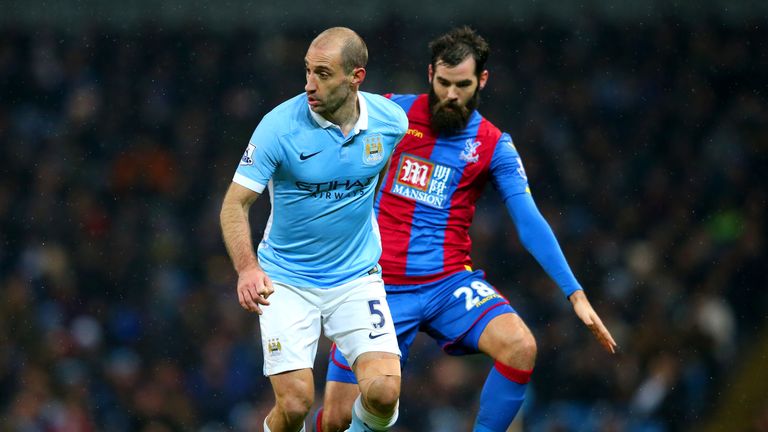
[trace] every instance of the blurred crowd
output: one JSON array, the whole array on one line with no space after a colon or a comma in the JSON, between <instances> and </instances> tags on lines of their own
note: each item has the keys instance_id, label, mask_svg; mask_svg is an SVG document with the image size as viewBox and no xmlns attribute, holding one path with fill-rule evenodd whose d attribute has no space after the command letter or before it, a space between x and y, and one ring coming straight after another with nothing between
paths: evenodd
<instances>
[{"instance_id":1,"label":"blurred crowd","mask_svg":"<svg viewBox=\"0 0 768 432\"><path fill-rule=\"evenodd\" d=\"M218 223L219 205L254 126L271 107L303 90L303 55L317 29L287 29L281 34L264 34L253 28L211 33L197 26L169 29L157 25L123 32L96 28L75 32L26 28L0 30L0 431L257 431L273 400L268 381L263 375L257 318L239 308L235 291L236 278L221 240ZM754 336L766 330L766 170L768 153L767 21L724 24L714 19L696 24L669 18L655 23L614 24L588 21L564 28L539 20L505 27L475 25L491 44L490 83L482 95L480 112L512 136L525 164L535 200L554 229L575 272L620 345L618 355L607 355L573 314L566 299L521 246L508 214L490 186L479 204L473 234L475 263L508 298L533 330L540 352L523 417L525 431L677 431L698 426L711 414ZM483 380L491 365L480 357L448 358L429 339L418 338L405 372L398 432L456 432L470 430ZM365 91L415 93L426 91L427 40L449 28L427 28L394 19L372 29L357 29L368 42L371 57ZM258 240L269 213L268 199L257 201L250 217ZM328 343L322 343L316 362L317 393L322 394Z\"/></svg>"}]
</instances>

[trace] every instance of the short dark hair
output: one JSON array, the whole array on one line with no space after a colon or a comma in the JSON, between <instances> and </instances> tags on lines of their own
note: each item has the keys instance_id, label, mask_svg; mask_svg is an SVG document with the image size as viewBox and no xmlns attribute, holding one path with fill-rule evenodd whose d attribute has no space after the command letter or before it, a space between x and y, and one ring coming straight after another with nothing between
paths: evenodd
<instances>
[{"instance_id":1,"label":"short dark hair","mask_svg":"<svg viewBox=\"0 0 768 432\"><path fill-rule=\"evenodd\" d=\"M485 39L468 26L462 26L453 29L431 41L429 47L432 53L431 58L431 64L434 70L438 62L442 62L449 66L456 66L466 59L470 55L475 59L476 65L475 75L479 76L485 68L485 64L488 58L489 52L489 45Z\"/></svg>"},{"instance_id":2,"label":"short dark hair","mask_svg":"<svg viewBox=\"0 0 768 432\"><path fill-rule=\"evenodd\" d=\"M333 27L322 32L313 40L312 44L319 43L326 43L331 42L340 44L341 63L345 73L351 73L355 68L360 67L364 68L368 60L368 51L365 43L361 36L351 29L344 27Z\"/></svg>"},{"instance_id":3,"label":"short dark hair","mask_svg":"<svg viewBox=\"0 0 768 432\"><path fill-rule=\"evenodd\" d=\"M368 60L368 52L367 47L363 39L356 33L353 35L345 39L341 51L341 57L342 63L345 73L351 73L353 69L358 67L365 68Z\"/></svg>"}]
</instances>

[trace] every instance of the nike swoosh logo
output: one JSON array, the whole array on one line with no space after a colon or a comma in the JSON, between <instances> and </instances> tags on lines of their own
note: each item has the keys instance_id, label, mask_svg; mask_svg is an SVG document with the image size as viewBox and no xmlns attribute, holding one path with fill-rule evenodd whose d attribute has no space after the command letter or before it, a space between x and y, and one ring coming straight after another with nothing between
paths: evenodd
<instances>
[{"instance_id":1,"label":"nike swoosh logo","mask_svg":"<svg viewBox=\"0 0 768 432\"><path fill-rule=\"evenodd\" d=\"M320 153L323 150L320 150L320 151L306 155L302 152L299 157L300 157L300 160L306 160Z\"/></svg>"},{"instance_id":2,"label":"nike swoosh logo","mask_svg":"<svg viewBox=\"0 0 768 432\"><path fill-rule=\"evenodd\" d=\"M374 335L371 331L371 333L369 333L369 339L375 339L388 334L389 333L382 333Z\"/></svg>"}]
</instances>

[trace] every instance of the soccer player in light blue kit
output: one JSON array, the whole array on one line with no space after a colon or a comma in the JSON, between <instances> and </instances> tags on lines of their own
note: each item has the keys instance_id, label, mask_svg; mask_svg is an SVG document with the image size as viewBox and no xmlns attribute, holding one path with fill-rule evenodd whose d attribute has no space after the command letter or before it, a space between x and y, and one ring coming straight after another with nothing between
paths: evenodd
<instances>
[{"instance_id":1,"label":"soccer player in light blue kit","mask_svg":"<svg viewBox=\"0 0 768 432\"><path fill-rule=\"evenodd\" d=\"M238 275L237 293L240 304L247 310L258 313L264 358L264 374L270 378L277 402L264 421L264 431L304 431L304 420L313 402L314 391L312 371L321 329L337 346L354 370L362 395L353 403L351 431L387 431L397 419L400 384L400 353L378 265L381 247L373 206L374 195L394 147L406 133L408 121L402 108L382 96L357 91L366 74L367 49L363 40L351 29L337 27L324 31L313 40L305 56L306 92L281 104L264 117L253 134L222 204L221 223L224 240ZM247 210L267 186L273 208L256 256L253 249Z\"/></svg>"}]
</instances>

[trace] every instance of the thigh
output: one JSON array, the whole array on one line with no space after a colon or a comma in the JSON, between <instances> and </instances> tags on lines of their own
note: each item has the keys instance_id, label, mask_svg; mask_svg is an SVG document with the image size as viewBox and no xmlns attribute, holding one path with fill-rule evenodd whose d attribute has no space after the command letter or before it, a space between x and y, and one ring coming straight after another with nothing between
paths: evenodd
<instances>
[{"instance_id":1,"label":"thigh","mask_svg":"<svg viewBox=\"0 0 768 432\"><path fill-rule=\"evenodd\" d=\"M495 359L507 359L507 364L522 365L527 368L533 368L532 358L525 356L531 354L531 348L535 356L535 340L530 330L521 318L516 314L504 314L495 318L483 329L478 342L479 350Z\"/></svg>"},{"instance_id":2,"label":"thigh","mask_svg":"<svg viewBox=\"0 0 768 432\"><path fill-rule=\"evenodd\" d=\"M336 343L338 349L348 362L353 365L358 356L367 352L382 352L400 355L393 321L387 301L383 283L379 275L370 275L326 292L323 304L323 329L327 337Z\"/></svg>"},{"instance_id":3,"label":"thigh","mask_svg":"<svg viewBox=\"0 0 768 432\"><path fill-rule=\"evenodd\" d=\"M315 305L316 299L311 292L274 281L275 291L270 297L270 305L263 308L264 313L259 317L259 321L264 359L264 375L269 376L288 371L303 369L313 367L321 328L321 313L319 308Z\"/></svg>"},{"instance_id":4,"label":"thigh","mask_svg":"<svg viewBox=\"0 0 768 432\"><path fill-rule=\"evenodd\" d=\"M314 383L312 369L300 369L276 374L269 377L278 405L281 401L299 398L302 399L311 400L314 396Z\"/></svg>"},{"instance_id":5,"label":"thigh","mask_svg":"<svg viewBox=\"0 0 768 432\"><path fill-rule=\"evenodd\" d=\"M418 332L422 317L422 313L417 292L413 291L401 292L387 287L386 299L389 306L397 337L399 348L401 352L401 368L405 366L410 348ZM334 382L356 384L356 378L350 366L335 344L331 348L326 379L327 382Z\"/></svg>"},{"instance_id":6,"label":"thigh","mask_svg":"<svg viewBox=\"0 0 768 432\"><path fill-rule=\"evenodd\" d=\"M486 281L482 270L472 272L461 272L431 284L428 290L423 293L427 307L428 318L423 328L449 354L459 355L479 352L478 341L483 329L494 318L502 314L514 312L509 303L491 284Z\"/></svg>"}]
</instances>

